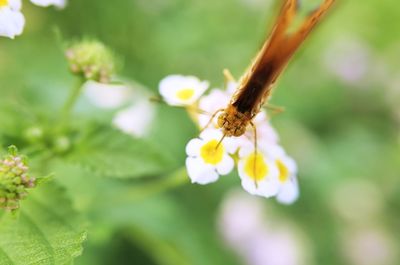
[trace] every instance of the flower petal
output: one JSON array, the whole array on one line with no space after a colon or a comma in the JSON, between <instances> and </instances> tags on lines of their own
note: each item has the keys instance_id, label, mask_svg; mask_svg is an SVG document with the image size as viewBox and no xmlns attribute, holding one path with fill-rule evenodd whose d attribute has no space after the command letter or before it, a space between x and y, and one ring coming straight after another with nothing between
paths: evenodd
<instances>
[{"instance_id":1,"label":"flower petal","mask_svg":"<svg viewBox=\"0 0 400 265\"><path fill-rule=\"evenodd\" d=\"M13 38L18 35L22 34L25 22L24 15L23 17L22 13L17 10L13 10L9 7L2 7L4 8L0 8L0 36L4 36L6 37Z\"/></svg>"},{"instance_id":2,"label":"flower petal","mask_svg":"<svg viewBox=\"0 0 400 265\"><path fill-rule=\"evenodd\" d=\"M216 113L216 111L226 107L230 100L230 96L225 92L218 89L213 89L209 94L200 98L198 107L203 111L207 112L207 114L198 114L198 121L201 128L202 128L208 124L210 120L212 115ZM213 120L213 121L209 126L212 128L218 128L217 124L218 116L217 114Z\"/></svg>"},{"instance_id":3,"label":"flower petal","mask_svg":"<svg viewBox=\"0 0 400 265\"><path fill-rule=\"evenodd\" d=\"M196 158L188 157L186 160L186 166L188 174L192 182L192 183L196 183L204 185L207 184L214 182L218 180L219 176L213 167L204 163L200 158Z\"/></svg>"},{"instance_id":4,"label":"flower petal","mask_svg":"<svg viewBox=\"0 0 400 265\"><path fill-rule=\"evenodd\" d=\"M9 5L10 7L13 11L17 11L21 10L22 5L22 1L20 0L8 0Z\"/></svg>"},{"instance_id":5,"label":"flower petal","mask_svg":"<svg viewBox=\"0 0 400 265\"><path fill-rule=\"evenodd\" d=\"M99 107L108 109L111 108L116 108L121 106L125 103L132 98L132 91L128 86L120 84L108 84L96 82L90 80L85 83L83 88L89 100L95 105Z\"/></svg>"},{"instance_id":6,"label":"flower petal","mask_svg":"<svg viewBox=\"0 0 400 265\"><path fill-rule=\"evenodd\" d=\"M200 135L199 137L205 141L208 141L214 139L220 141L218 140L222 139L223 135L221 131L222 130L216 129L209 128L209 129L204 130Z\"/></svg>"},{"instance_id":7,"label":"flower petal","mask_svg":"<svg viewBox=\"0 0 400 265\"><path fill-rule=\"evenodd\" d=\"M64 8L66 5L67 1L65 0L31 0L32 3L36 5L44 7L49 7L47 6L53 5L59 8Z\"/></svg>"},{"instance_id":8,"label":"flower petal","mask_svg":"<svg viewBox=\"0 0 400 265\"><path fill-rule=\"evenodd\" d=\"M200 154L200 149L203 144L203 141L201 139L197 138L190 140L186 146L186 152L188 156L199 156Z\"/></svg>"},{"instance_id":9,"label":"flower petal","mask_svg":"<svg viewBox=\"0 0 400 265\"><path fill-rule=\"evenodd\" d=\"M226 154L223 159L221 163L217 165L217 172L221 175L226 175L228 174L233 170L234 166L234 160L230 156Z\"/></svg>"},{"instance_id":10,"label":"flower petal","mask_svg":"<svg viewBox=\"0 0 400 265\"><path fill-rule=\"evenodd\" d=\"M291 204L295 202L298 199L299 195L299 190L298 183L296 178L292 178L292 179L284 184L276 197L277 201L283 204Z\"/></svg>"},{"instance_id":11,"label":"flower petal","mask_svg":"<svg viewBox=\"0 0 400 265\"><path fill-rule=\"evenodd\" d=\"M155 115L155 107L146 100L144 100L136 103L136 104L118 112L113 120L113 124L118 128L124 132L130 135L137 137L143 137L147 134L154 119Z\"/></svg>"}]
</instances>

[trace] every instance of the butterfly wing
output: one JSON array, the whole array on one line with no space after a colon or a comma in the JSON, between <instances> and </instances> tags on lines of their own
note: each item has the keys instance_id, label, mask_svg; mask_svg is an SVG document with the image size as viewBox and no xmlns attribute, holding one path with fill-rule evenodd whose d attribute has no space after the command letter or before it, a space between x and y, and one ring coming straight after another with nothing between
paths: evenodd
<instances>
[{"instance_id":1,"label":"butterfly wing","mask_svg":"<svg viewBox=\"0 0 400 265\"><path fill-rule=\"evenodd\" d=\"M298 31L287 37L287 39L285 42L285 50L284 54L288 61L301 44L306 38L312 30L326 13L333 4L335 0L325 0L320 7L313 11L306 19L301 26Z\"/></svg>"},{"instance_id":2,"label":"butterfly wing","mask_svg":"<svg viewBox=\"0 0 400 265\"><path fill-rule=\"evenodd\" d=\"M335 0L326 0L313 12L308 16L297 31L293 33L288 33L288 29L297 13L297 0L286 0L283 5L279 16L276 21L271 34L256 57L251 67L242 78L236 95L234 96L232 104L242 113L249 112L255 115L263 103L270 94L272 87L279 75L285 67L291 57L311 31L332 5Z\"/></svg>"}]
</instances>

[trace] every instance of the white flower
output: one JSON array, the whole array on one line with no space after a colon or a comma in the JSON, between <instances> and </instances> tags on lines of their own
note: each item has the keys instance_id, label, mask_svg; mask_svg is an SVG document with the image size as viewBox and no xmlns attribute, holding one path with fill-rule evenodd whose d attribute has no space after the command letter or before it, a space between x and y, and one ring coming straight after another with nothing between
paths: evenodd
<instances>
[{"instance_id":1,"label":"white flower","mask_svg":"<svg viewBox=\"0 0 400 265\"><path fill-rule=\"evenodd\" d=\"M84 85L83 89L91 102L95 105L99 107L108 109L111 108L116 108L121 106L131 99L132 95L132 91L128 86L121 84L106 84L93 81L87 81Z\"/></svg>"},{"instance_id":2,"label":"white flower","mask_svg":"<svg viewBox=\"0 0 400 265\"><path fill-rule=\"evenodd\" d=\"M231 172L234 166L234 159L228 154L236 151L237 147L230 138L226 138L217 146L223 135L220 130L208 129L201 133L199 137L191 140L186 146L186 150L188 157L186 160L187 171L192 183L207 184L217 181L220 175L225 175Z\"/></svg>"},{"instance_id":3,"label":"white flower","mask_svg":"<svg viewBox=\"0 0 400 265\"><path fill-rule=\"evenodd\" d=\"M266 150L272 145L277 145L279 141L279 137L275 129L271 125L268 119L265 111L260 111L252 121L256 129L257 141L257 146L259 149ZM237 138L237 141L240 142L240 146L254 146L255 142L255 134L254 130L252 126L248 126L246 130L245 134Z\"/></svg>"},{"instance_id":4,"label":"white flower","mask_svg":"<svg viewBox=\"0 0 400 265\"><path fill-rule=\"evenodd\" d=\"M126 109L119 111L116 115L113 120L113 124L118 128L124 132L133 136L138 137L142 137L146 135L154 119L155 115L155 109L153 105L147 100L142 100L131 106Z\"/></svg>"},{"instance_id":5,"label":"white flower","mask_svg":"<svg viewBox=\"0 0 400 265\"><path fill-rule=\"evenodd\" d=\"M218 89L213 89L209 94L204 96L200 98L198 108L207 113L198 113L198 121L200 128L204 128L208 124L210 120L212 115L218 110L225 108L228 104L230 100L231 95L225 91ZM217 122L218 118L217 114L209 126L212 128L218 128Z\"/></svg>"},{"instance_id":6,"label":"white flower","mask_svg":"<svg viewBox=\"0 0 400 265\"><path fill-rule=\"evenodd\" d=\"M297 179L297 166L294 160L288 156L286 154L283 148L279 146L275 145L269 147L269 152L274 159L276 165L279 170L279 177L278 177L280 184L280 188L276 198L277 198L277 201L283 204L291 204L298 199L299 195L299 189Z\"/></svg>"},{"instance_id":7,"label":"white flower","mask_svg":"<svg viewBox=\"0 0 400 265\"><path fill-rule=\"evenodd\" d=\"M159 91L161 95L167 104L174 106L186 106L194 104L199 98L207 89L209 87L209 83L206 81L200 81L197 77L191 76L171 75L166 77L160 82L159 87Z\"/></svg>"},{"instance_id":8,"label":"white flower","mask_svg":"<svg viewBox=\"0 0 400 265\"><path fill-rule=\"evenodd\" d=\"M239 152L238 172L241 179L242 186L245 190L251 194L266 197L276 196L279 191L280 186L279 177L279 170L274 160L271 156L266 153L259 150L255 152L253 147L246 147L241 148Z\"/></svg>"},{"instance_id":9,"label":"white flower","mask_svg":"<svg viewBox=\"0 0 400 265\"><path fill-rule=\"evenodd\" d=\"M30 1L36 5L40 6L45 7L52 5L53 5L59 8L64 8L66 6L67 0L32 0Z\"/></svg>"},{"instance_id":10,"label":"white flower","mask_svg":"<svg viewBox=\"0 0 400 265\"><path fill-rule=\"evenodd\" d=\"M6 37L13 38L18 35L22 34L25 21L24 17L20 11L21 7L21 0L0 0L0 36L4 36Z\"/></svg>"}]
</instances>

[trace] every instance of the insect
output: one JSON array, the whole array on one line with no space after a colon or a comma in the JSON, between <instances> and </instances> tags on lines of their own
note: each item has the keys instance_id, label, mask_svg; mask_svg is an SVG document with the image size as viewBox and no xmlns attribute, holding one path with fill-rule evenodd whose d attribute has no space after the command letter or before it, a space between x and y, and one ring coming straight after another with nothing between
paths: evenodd
<instances>
[{"instance_id":1,"label":"insect","mask_svg":"<svg viewBox=\"0 0 400 265\"><path fill-rule=\"evenodd\" d=\"M266 41L247 72L242 76L235 94L226 108L218 110L213 116L217 116L217 113L222 112L218 117L218 126L222 129L224 136L240 136L244 134L248 125L251 125L256 133L256 129L252 122L253 118L259 113L261 107L271 94L272 88L280 74L283 70L292 56L323 16L324 16L335 0L325 0L317 9L307 16L297 31L289 33L288 30L292 23L298 10L298 0L285 0L270 36Z\"/></svg>"}]
</instances>

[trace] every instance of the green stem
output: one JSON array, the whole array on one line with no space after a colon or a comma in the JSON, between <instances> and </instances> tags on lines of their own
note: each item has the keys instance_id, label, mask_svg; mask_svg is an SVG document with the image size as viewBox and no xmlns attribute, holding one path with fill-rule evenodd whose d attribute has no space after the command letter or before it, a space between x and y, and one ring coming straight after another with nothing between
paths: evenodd
<instances>
[{"instance_id":1,"label":"green stem","mask_svg":"<svg viewBox=\"0 0 400 265\"><path fill-rule=\"evenodd\" d=\"M71 91L70 95L69 96L62 109L62 114L61 112L62 118L62 122L64 123L68 120L75 105L81 93L83 84L84 84L84 79L80 77L76 84Z\"/></svg>"},{"instance_id":2,"label":"green stem","mask_svg":"<svg viewBox=\"0 0 400 265\"><path fill-rule=\"evenodd\" d=\"M113 199L113 203L116 203L116 201L131 201L129 202L141 200L156 194L161 193L167 190L172 189L184 185L188 183L188 177L186 172L186 168L181 168L171 174L164 177L156 181L154 181L144 184L128 188Z\"/></svg>"}]
</instances>

